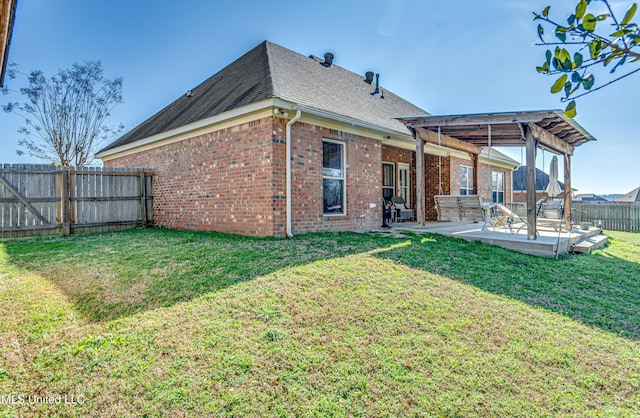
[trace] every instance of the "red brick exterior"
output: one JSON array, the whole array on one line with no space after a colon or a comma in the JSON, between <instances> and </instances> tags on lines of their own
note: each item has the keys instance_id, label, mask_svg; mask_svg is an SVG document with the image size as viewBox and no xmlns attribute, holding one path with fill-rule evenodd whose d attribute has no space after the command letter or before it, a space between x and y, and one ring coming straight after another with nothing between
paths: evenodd
<instances>
[{"instance_id":1,"label":"red brick exterior","mask_svg":"<svg viewBox=\"0 0 640 418\"><path fill-rule=\"evenodd\" d=\"M455 195L460 193L460 165L472 165L471 159L464 159L457 157L443 157L425 154L425 194L426 198L425 211L425 217L427 221L437 221L437 213L433 197L438 194ZM382 161L393 163L407 163L411 165L411 201L415 202L416 169L415 162L415 152L385 145L382 149ZM489 183L489 166L481 163L479 167L480 176L478 180L479 193L483 201L491 201L491 194L488 187ZM510 201L512 170L500 167L491 166L491 171L500 171L504 173L505 197L506 202ZM396 170L396 185L397 183L397 168Z\"/></svg>"},{"instance_id":2,"label":"red brick exterior","mask_svg":"<svg viewBox=\"0 0 640 418\"><path fill-rule=\"evenodd\" d=\"M425 217L427 221L437 221L437 213L433 196L440 194L451 195L451 183L456 179L450 177L451 165L451 157L440 156L425 154L425 195L426 199L425 208ZM457 181L459 185L459 177Z\"/></svg>"},{"instance_id":3,"label":"red brick exterior","mask_svg":"<svg viewBox=\"0 0 640 418\"><path fill-rule=\"evenodd\" d=\"M242 124L106 161L105 167L144 167L154 169L154 220L157 225L177 229L212 230L247 235L284 237L286 233L286 158L285 130L287 119L266 117L259 120ZM318 231L365 230L379 227L382 222L382 161L395 163L397 184L397 162L410 165L410 200L414 208L416 199L416 169L415 152L386 145L378 140L304 123L298 122L292 125L292 229L294 234ZM346 163L346 214L337 216L323 215L322 160L322 139L330 139L344 143ZM436 193L459 194L459 165L472 163L461 158L425 155L425 176L426 220L437 220L433 197ZM488 166L482 164L479 171L480 194L487 200ZM509 200L511 183L511 170L491 167L505 172L505 199Z\"/></svg>"},{"instance_id":4,"label":"red brick exterior","mask_svg":"<svg viewBox=\"0 0 640 418\"><path fill-rule=\"evenodd\" d=\"M105 161L105 167L144 167L154 169L154 217L156 225L178 229L212 230L248 235L284 237L286 233L285 119L269 117L126 156ZM380 226L382 217L380 205L381 187L380 141L297 122L292 128L292 227L294 234L315 231L363 230ZM322 139L334 139L345 143L346 167L347 213L343 216L324 216L322 190ZM371 208L369 203L375 203L377 207Z\"/></svg>"},{"instance_id":5,"label":"red brick exterior","mask_svg":"<svg viewBox=\"0 0 640 418\"><path fill-rule=\"evenodd\" d=\"M504 198L506 203L510 202L512 185L512 170L506 168L480 163L478 169L479 173L473 173L478 176L478 193L481 197L482 201L488 202L492 201L491 184L491 180L489 176L489 171L498 171L504 173ZM451 173L452 185L451 194L460 194L460 166L463 165L472 166L472 161L469 159L463 159L455 157L451 157Z\"/></svg>"},{"instance_id":6,"label":"red brick exterior","mask_svg":"<svg viewBox=\"0 0 640 418\"><path fill-rule=\"evenodd\" d=\"M396 164L395 165L395 175L396 195L398 190L398 163L409 164L410 196L410 202L412 207L415 207L416 197L416 191L415 187L416 183L416 166L415 151L408 150L386 145L382 145L382 161ZM380 178L380 183L382 180L382 175Z\"/></svg>"},{"instance_id":7,"label":"red brick exterior","mask_svg":"<svg viewBox=\"0 0 640 418\"><path fill-rule=\"evenodd\" d=\"M282 141L274 130L273 117L259 120L206 134L104 162L106 167L146 167L154 169L154 220L157 225L177 229L212 230L239 234L264 236L271 235L281 236L284 226L284 204L279 202L284 199L284 173L279 172L280 168L274 165L274 145Z\"/></svg>"},{"instance_id":8,"label":"red brick exterior","mask_svg":"<svg viewBox=\"0 0 640 418\"><path fill-rule=\"evenodd\" d=\"M516 203L526 203L526 191L514 191L513 196L513 202ZM542 199L545 199L549 197L548 193L545 191L536 191L536 201L538 201Z\"/></svg>"},{"instance_id":9,"label":"red brick exterior","mask_svg":"<svg viewBox=\"0 0 640 418\"><path fill-rule=\"evenodd\" d=\"M292 126L292 228L294 233L302 233L314 231L335 231L372 229L380 226L382 222L382 212L379 199L382 195L381 180L381 141L299 122ZM343 216L324 216L323 211L322 166L322 139L336 140L345 143L346 165L346 203L347 213ZM282 156L286 150L282 144ZM280 122L283 130L285 121ZM371 209L370 203L377 205Z\"/></svg>"}]
</instances>

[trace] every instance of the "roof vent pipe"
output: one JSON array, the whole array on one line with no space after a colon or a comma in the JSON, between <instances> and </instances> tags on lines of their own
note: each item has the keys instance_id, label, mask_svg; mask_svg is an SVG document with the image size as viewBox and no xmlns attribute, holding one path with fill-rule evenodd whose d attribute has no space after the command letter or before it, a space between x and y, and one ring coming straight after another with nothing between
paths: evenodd
<instances>
[{"instance_id":1,"label":"roof vent pipe","mask_svg":"<svg viewBox=\"0 0 640 418\"><path fill-rule=\"evenodd\" d=\"M324 62L320 64L326 67L330 67L332 64L334 57L334 56L332 53L328 52L324 54Z\"/></svg>"},{"instance_id":2,"label":"roof vent pipe","mask_svg":"<svg viewBox=\"0 0 640 418\"><path fill-rule=\"evenodd\" d=\"M368 84L372 84L373 79L374 75L375 74L371 71L369 71L365 73L365 77L366 77L364 81Z\"/></svg>"}]
</instances>

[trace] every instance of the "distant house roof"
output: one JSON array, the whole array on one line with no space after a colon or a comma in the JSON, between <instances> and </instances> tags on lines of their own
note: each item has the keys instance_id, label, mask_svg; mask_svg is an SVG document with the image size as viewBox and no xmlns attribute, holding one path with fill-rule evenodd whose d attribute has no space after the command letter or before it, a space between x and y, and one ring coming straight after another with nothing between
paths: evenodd
<instances>
[{"instance_id":1,"label":"distant house roof","mask_svg":"<svg viewBox=\"0 0 640 418\"><path fill-rule=\"evenodd\" d=\"M383 88L384 100L380 94L371 95L375 87L375 80L371 85L365 82L364 77L333 64L329 66L320 65L325 61L313 56L307 57L265 40L253 49L169 105L100 151L105 151L184 126L238 108L272 98L276 98L333 116L359 121L383 129L405 134L409 133L405 126L395 118L401 115L423 115L427 112Z\"/></svg>"},{"instance_id":2,"label":"distant house roof","mask_svg":"<svg viewBox=\"0 0 640 418\"><path fill-rule=\"evenodd\" d=\"M13 30L17 0L0 0L0 87L2 87L4 82L4 77L8 61L9 48Z\"/></svg>"},{"instance_id":3,"label":"distant house roof","mask_svg":"<svg viewBox=\"0 0 640 418\"><path fill-rule=\"evenodd\" d=\"M615 200L618 202L640 202L640 186L621 197Z\"/></svg>"},{"instance_id":4,"label":"distant house roof","mask_svg":"<svg viewBox=\"0 0 640 418\"><path fill-rule=\"evenodd\" d=\"M608 200L603 197L599 196L595 194L577 194L573 199L573 201L580 202L591 202L606 201Z\"/></svg>"},{"instance_id":5,"label":"distant house roof","mask_svg":"<svg viewBox=\"0 0 640 418\"><path fill-rule=\"evenodd\" d=\"M513 191L526 191L526 166L521 166L513 172ZM549 183L549 175L540 169L536 168L536 191L545 191ZM560 184L560 188L564 191L564 186L563 182L559 182Z\"/></svg>"}]
</instances>

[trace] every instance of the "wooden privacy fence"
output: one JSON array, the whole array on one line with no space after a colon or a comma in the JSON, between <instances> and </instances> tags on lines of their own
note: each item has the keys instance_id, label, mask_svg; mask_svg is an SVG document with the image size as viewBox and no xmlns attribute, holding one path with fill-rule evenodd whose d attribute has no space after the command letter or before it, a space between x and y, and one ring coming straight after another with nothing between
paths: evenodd
<instances>
[{"instance_id":1,"label":"wooden privacy fence","mask_svg":"<svg viewBox=\"0 0 640 418\"><path fill-rule=\"evenodd\" d=\"M640 232L640 203L632 202L617 202L588 203L572 203L572 216L574 223L585 222L602 221L602 225L603 229L632 232Z\"/></svg>"},{"instance_id":2,"label":"wooden privacy fence","mask_svg":"<svg viewBox=\"0 0 640 418\"><path fill-rule=\"evenodd\" d=\"M19 164L0 164L0 236L4 238L51 234L61 232L66 235L74 233L111 231L150 225L153 221L153 195L152 190L153 176L151 171L142 169L120 169L95 167L67 168L62 169L51 165Z\"/></svg>"},{"instance_id":3,"label":"wooden privacy fence","mask_svg":"<svg viewBox=\"0 0 640 418\"><path fill-rule=\"evenodd\" d=\"M572 220L576 226L581 222L589 222L602 221L602 229L631 232L640 232L640 202L592 202L586 203L572 202ZM520 216L526 216L526 205L522 203L514 203L510 205L514 211Z\"/></svg>"}]
</instances>

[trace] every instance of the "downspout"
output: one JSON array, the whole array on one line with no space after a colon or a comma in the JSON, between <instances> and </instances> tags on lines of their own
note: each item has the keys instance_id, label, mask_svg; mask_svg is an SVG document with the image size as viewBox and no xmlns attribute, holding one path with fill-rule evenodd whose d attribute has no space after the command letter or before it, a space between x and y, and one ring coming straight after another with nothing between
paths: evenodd
<instances>
[{"instance_id":1,"label":"downspout","mask_svg":"<svg viewBox=\"0 0 640 418\"><path fill-rule=\"evenodd\" d=\"M286 144L286 234L288 238L293 238L292 227L292 192L291 179L292 175L291 152L291 126L301 118L301 111L298 109L295 116L286 124L286 138L285 136Z\"/></svg>"}]
</instances>

